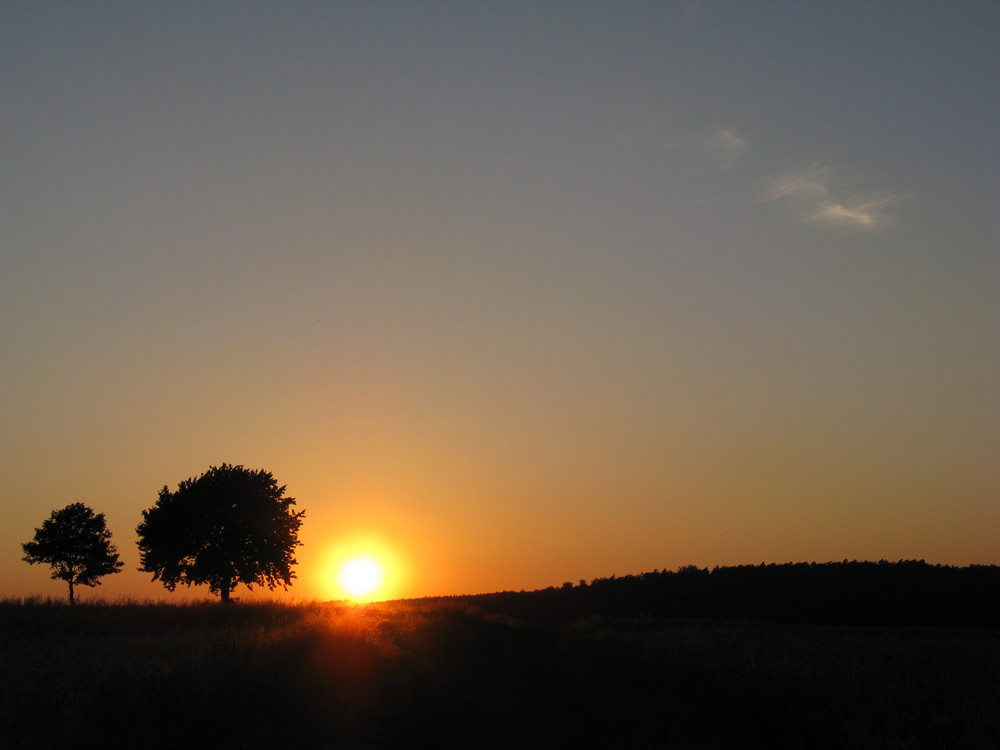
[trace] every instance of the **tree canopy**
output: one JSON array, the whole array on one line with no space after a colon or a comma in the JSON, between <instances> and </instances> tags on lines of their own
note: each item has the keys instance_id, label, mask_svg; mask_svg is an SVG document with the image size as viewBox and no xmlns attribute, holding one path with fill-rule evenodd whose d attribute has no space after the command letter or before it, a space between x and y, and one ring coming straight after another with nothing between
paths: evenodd
<instances>
[{"instance_id":1,"label":"tree canopy","mask_svg":"<svg viewBox=\"0 0 1000 750\"><path fill-rule=\"evenodd\" d=\"M65 580L68 584L70 605L75 603L74 585L93 587L100 584L100 577L119 572L123 565L106 526L104 514L95 514L91 508L82 503L73 503L60 510L54 510L51 514L35 532L33 540L21 545L26 555L22 558L30 564L46 563L52 567L51 579Z\"/></svg>"},{"instance_id":2,"label":"tree canopy","mask_svg":"<svg viewBox=\"0 0 1000 750\"><path fill-rule=\"evenodd\" d=\"M151 574L172 592L179 582L187 586L208 583L211 591L226 602L237 585L265 585L272 590L279 585L286 589L293 579L294 551L299 544L298 533L304 511L294 512L295 499L284 496L285 486L279 486L271 474L263 469L253 470L223 463L198 477L181 481L174 492L164 485L154 506L142 512L143 520L137 528L141 565L140 570Z\"/></svg>"}]
</instances>

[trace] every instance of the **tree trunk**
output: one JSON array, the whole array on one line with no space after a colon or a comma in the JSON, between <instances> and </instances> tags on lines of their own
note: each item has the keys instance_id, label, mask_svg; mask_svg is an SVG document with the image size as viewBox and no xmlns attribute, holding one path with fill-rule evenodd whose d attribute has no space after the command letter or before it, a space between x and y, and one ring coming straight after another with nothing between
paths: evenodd
<instances>
[{"instance_id":1,"label":"tree trunk","mask_svg":"<svg viewBox=\"0 0 1000 750\"><path fill-rule=\"evenodd\" d=\"M220 589L221 603L225 604L230 602L231 579L227 577L221 582Z\"/></svg>"},{"instance_id":2,"label":"tree trunk","mask_svg":"<svg viewBox=\"0 0 1000 750\"><path fill-rule=\"evenodd\" d=\"M69 601L70 605L75 605L74 594L74 583L72 579L68 579L69 597Z\"/></svg>"}]
</instances>

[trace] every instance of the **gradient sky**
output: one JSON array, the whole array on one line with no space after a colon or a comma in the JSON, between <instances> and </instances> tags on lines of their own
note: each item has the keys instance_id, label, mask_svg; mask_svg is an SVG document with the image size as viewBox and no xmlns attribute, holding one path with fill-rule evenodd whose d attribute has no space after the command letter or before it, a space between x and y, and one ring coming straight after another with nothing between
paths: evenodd
<instances>
[{"instance_id":1,"label":"gradient sky","mask_svg":"<svg viewBox=\"0 0 1000 750\"><path fill-rule=\"evenodd\" d=\"M23 564L21 546L52 510L78 500L105 514L127 569L87 596L168 597L138 566L134 528L159 491L224 462L268 469L306 511L294 596L330 598L335 560L373 546L393 561L387 596L477 593L669 568L788 561L921 558L944 564L1000 563L1000 95L1000 4L987 2L628 2L32 3L0 7L0 385L0 596L65 595L43 567Z\"/></svg>"}]
</instances>

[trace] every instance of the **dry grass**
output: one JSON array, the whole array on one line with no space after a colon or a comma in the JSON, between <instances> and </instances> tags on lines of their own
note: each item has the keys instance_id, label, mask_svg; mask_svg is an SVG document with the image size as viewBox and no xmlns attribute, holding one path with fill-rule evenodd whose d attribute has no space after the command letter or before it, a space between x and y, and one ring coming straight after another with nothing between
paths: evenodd
<instances>
[{"instance_id":1,"label":"dry grass","mask_svg":"<svg viewBox=\"0 0 1000 750\"><path fill-rule=\"evenodd\" d=\"M0 749L110 746L244 748L546 747L797 748L1000 748L1000 636L994 631L835 628L682 620L591 620L566 628L537 628L482 614L462 601L386 603L357 607L332 603L216 605L122 602L71 607L41 600L0 601L0 668Z\"/></svg>"}]
</instances>

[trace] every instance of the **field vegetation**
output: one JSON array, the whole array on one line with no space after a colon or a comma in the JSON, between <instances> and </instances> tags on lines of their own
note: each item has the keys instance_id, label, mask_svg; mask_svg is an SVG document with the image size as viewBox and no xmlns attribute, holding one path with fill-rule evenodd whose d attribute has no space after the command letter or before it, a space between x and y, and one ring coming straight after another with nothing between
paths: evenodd
<instances>
[{"instance_id":1,"label":"field vegetation","mask_svg":"<svg viewBox=\"0 0 1000 750\"><path fill-rule=\"evenodd\" d=\"M857 625L610 613L556 622L538 606L518 619L498 611L500 602L552 602L553 590L544 597L457 597L353 606L341 603L173 605L137 602L66 604L39 600L0 601L0 749L117 747L176 748L770 748L1000 748L1000 631L991 627Z\"/></svg>"}]
</instances>

